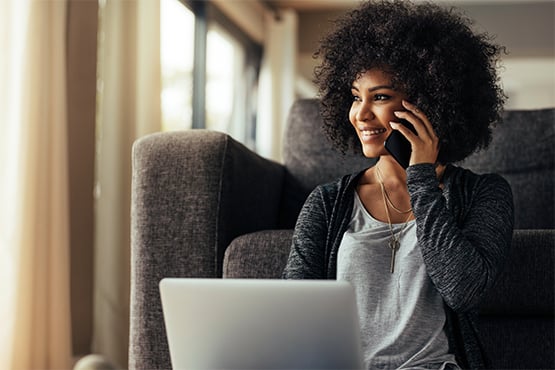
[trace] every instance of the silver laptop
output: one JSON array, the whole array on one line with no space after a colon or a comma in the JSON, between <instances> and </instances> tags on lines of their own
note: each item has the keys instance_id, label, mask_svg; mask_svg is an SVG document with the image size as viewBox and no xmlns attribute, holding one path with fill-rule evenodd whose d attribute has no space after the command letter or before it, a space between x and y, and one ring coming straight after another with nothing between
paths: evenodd
<instances>
[{"instance_id":1,"label":"silver laptop","mask_svg":"<svg viewBox=\"0 0 555 370\"><path fill-rule=\"evenodd\" d=\"M163 309L172 365L174 369L356 369L362 368L359 330L354 291L349 283L338 281L226 279L163 279L160 284Z\"/></svg>"}]
</instances>

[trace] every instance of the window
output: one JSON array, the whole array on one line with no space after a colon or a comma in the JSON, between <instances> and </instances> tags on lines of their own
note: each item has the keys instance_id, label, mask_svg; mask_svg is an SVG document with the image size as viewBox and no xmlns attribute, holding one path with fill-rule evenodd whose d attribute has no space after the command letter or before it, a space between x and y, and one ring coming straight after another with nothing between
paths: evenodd
<instances>
[{"instance_id":1,"label":"window","mask_svg":"<svg viewBox=\"0 0 555 370\"><path fill-rule=\"evenodd\" d=\"M209 28L207 39L207 68L206 91L206 128L214 130L233 133L233 114L235 101L234 96L239 82L237 77L239 73L238 66L242 64L243 55L241 48L234 39L219 26L214 25Z\"/></svg>"},{"instance_id":2,"label":"window","mask_svg":"<svg viewBox=\"0 0 555 370\"><path fill-rule=\"evenodd\" d=\"M256 125L256 91L261 53L261 47L253 42L209 2L191 2L190 8L178 0L161 0L161 49L163 85L162 100L163 130L171 130L197 128L204 128L228 133L237 140L252 148L254 144ZM205 37L198 37L195 45L195 22L203 22L208 27L197 27L196 31L206 32ZM206 53L206 58L194 58L195 53ZM198 90L193 86L200 81L206 81ZM201 122L193 122L194 117L201 117ZM194 63L205 63L199 66ZM195 90L198 96L193 96Z\"/></svg>"}]
</instances>

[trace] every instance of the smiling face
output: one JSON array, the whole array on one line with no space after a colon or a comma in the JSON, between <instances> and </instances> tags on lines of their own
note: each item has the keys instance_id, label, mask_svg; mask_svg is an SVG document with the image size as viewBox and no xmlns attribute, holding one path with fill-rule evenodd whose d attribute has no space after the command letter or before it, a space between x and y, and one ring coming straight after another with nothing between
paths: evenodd
<instances>
[{"instance_id":1,"label":"smiling face","mask_svg":"<svg viewBox=\"0 0 555 370\"><path fill-rule=\"evenodd\" d=\"M389 121L399 122L399 120L394 114L395 111L403 111L402 101L407 99L405 94L393 88L390 75L380 69L373 68L358 76L360 77L352 83L353 102L349 114L350 121L357 133L362 145L362 149L365 156L370 158L374 158L384 155L388 155L387 151L384 147L384 141L388 137L392 130Z\"/></svg>"}]
</instances>

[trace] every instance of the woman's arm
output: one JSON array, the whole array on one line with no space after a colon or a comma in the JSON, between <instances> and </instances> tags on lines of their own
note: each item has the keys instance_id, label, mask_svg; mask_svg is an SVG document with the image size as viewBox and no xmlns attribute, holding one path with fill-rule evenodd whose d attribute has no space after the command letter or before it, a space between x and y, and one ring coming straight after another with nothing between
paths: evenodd
<instances>
[{"instance_id":1,"label":"woman's arm","mask_svg":"<svg viewBox=\"0 0 555 370\"><path fill-rule=\"evenodd\" d=\"M473 181L466 181L464 189L450 189L450 201L465 211L460 220L456 220L453 212L448 209L446 199L440 189L433 164L420 164L407 168L407 181L413 209L416 219L418 240L429 276L447 304L455 311L466 311L476 307L484 295L493 284L506 259L510 247L513 228L513 209L512 194L509 184L498 175L487 175L478 177Z\"/></svg>"},{"instance_id":2,"label":"woman's arm","mask_svg":"<svg viewBox=\"0 0 555 370\"><path fill-rule=\"evenodd\" d=\"M317 187L308 197L298 217L293 236L290 254L285 268L283 274L283 279L326 279L326 262L325 249L326 237L328 230L328 224L326 216L326 211L321 188Z\"/></svg>"}]
</instances>

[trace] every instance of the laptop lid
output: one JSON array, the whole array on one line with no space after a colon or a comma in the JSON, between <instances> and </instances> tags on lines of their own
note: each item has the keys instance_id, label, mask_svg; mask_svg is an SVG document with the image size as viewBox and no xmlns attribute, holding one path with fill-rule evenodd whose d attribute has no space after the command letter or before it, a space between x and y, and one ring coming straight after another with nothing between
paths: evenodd
<instances>
[{"instance_id":1,"label":"laptop lid","mask_svg":"<svg viewBox=\"0 0 555 370\"><path fill-rule=\"evenodd\" d=\"M161 281L160 286L163 309L172 365L174 369L352 369L362 368L359 330L354 291L349 283L338 281L227 279L167 279Z\"/></svg>"}]
</instances>

